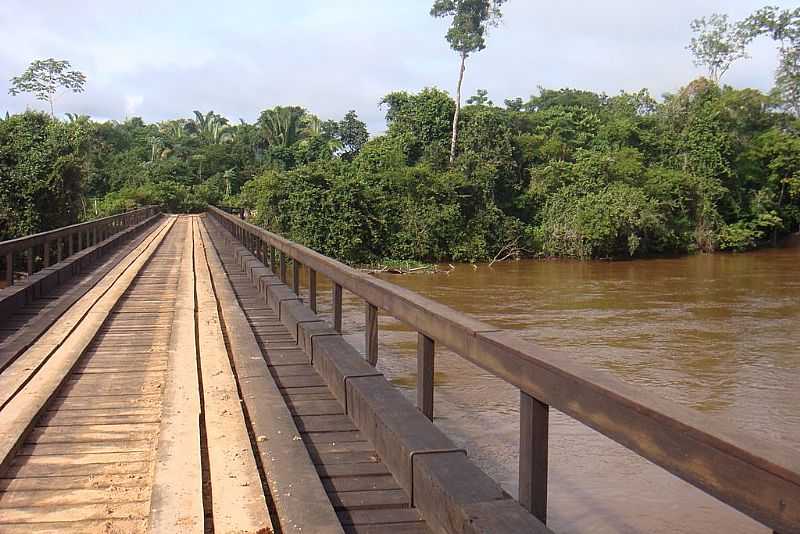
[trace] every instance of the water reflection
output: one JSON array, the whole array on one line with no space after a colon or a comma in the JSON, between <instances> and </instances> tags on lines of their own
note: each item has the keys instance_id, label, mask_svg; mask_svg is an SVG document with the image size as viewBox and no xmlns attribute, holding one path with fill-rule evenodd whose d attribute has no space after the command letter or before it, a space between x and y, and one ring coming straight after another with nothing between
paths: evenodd
<instances>
[{"instance_id":1,"label":"water reflection","mask_svg":"<svg viewBox=\"0 0 800 534\"><path fill-rule=\"evenodd\" d=\"M622 262L525 261L478 268L460 264L451 274L386 277L394 282L550 348L563 350L576 360L730 424L734 428L793 447L800 443L800 328L800 277L796 276L800 247L745 254ZM764 528L562 414L551 415L550 527L559 532L767 532ZM514 388L446 351L437 351L436 423L470 452L471 457L511 493L516 493L518 393ZM414 398L416 335L392 318L380 316L380 367L410 398ZM345 327L363 347L363 302L346 294Z\"/></svg>"}]
</instances>

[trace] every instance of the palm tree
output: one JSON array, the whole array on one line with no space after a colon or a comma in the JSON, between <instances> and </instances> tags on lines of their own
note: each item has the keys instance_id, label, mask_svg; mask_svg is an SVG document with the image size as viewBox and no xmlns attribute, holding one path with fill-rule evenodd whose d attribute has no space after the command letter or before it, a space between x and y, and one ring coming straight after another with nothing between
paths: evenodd
<instances>
[{"instance_id":1,"label":"palm tree","mask_svg":"<svg viewBox=\"0 0 800 534\"><path fill-rule=\"evenodd\" d=\"M230 135L226 134L230 127L227 119L217 114L212 110L205 114L205 115L196 109L194 112L195 118L189 121L191 131L201 137L202 139L211 144L217 144L230 140Z\"/></svg>"},{"instance_id":2,"label":"palm tree","mask_svg":"<svg viewBox=\"0 0 800 534\"><path fill-rule=\"evenodd\" d=\"M306 125L304 120L306 113L304 108L293 106L288 107L278 106L272 109L263 111L259 118L258 123L262 130L266 142L268 146L276 146L289 147L308 135L305 131Z\"/></svg>"}]
</instances>

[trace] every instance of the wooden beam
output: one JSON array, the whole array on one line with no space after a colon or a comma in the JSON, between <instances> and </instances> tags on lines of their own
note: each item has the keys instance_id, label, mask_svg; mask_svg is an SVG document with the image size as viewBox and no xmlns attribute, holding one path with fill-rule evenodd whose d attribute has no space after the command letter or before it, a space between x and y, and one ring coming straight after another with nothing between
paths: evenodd
<instances>
[{"instance_id":1,"label":"wooden beam","mask_svg":"<svg viewBox=\"0 0 800 534\"><path fill-rule=\"evenodd\" d=\"M519 459L519 502L543 523L546 523L547 500L549 406L520 391L520 436Z\"/></svg>"},{"instance_id":2,"label":"wooden beam","mask_svg":"<svg viewBox=\"0 0 800 534\"><path fill-rule=\"evenodd\" d=\"M433 421L434 393L434 364L435 344L434 340L421 333L418 333L417 354L417 407L429 420Z\"/></svg>"},{"instance_id":3,"label":"wooden beam","mask_svg":"<svg viewBox=\"0 0 800 534\"><path fill-rule=\"evenodd\" d=\"M366 360L373 366L377 365L378 355L378 308L367 302L365 311L366 319L365 344L366 350Z\"/></svg>"},{"instance_id":4,"label":"wooden beam","mask_svg":"<svg viewBox=\"0 0 800 534\"><path fill-rule=\"evenodd\" d=\"M334 328L337 332L342 333L342 286L338 284L334 283L333 288L333 308Z\"/></svg>"},{"instance_id":5,"label":"wooden beam","mask_svg":"<svg viewBox=\"0 0 800 534\"><path fill-rule=\"evenodd\" d=\"M316 273L313 269L309 268L308 272L309 280L309 305L312 311L315 313L317 312L317 280Z\"/></svg>"}]
</instances>

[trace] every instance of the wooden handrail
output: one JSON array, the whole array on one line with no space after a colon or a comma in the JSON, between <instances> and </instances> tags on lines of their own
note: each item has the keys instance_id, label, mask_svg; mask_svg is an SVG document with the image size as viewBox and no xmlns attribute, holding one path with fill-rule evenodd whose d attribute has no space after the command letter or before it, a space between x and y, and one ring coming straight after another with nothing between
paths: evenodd
<instances>
[{"instance_id":1,"label":"wooden handrail","mask_svg":"<svg viewBox=\"0 0 800 534\"><path fill-rule=\"evenodd\" d=\"M13 274L15 255L21 252L25 254L27 261L26 271L29 276L40 270L35 262L36 249L41 247L42 268L49 267L55 251L55 263L60 262L63 258L105 239L156 214L160 209L156 206L147 206L130 211L31 235L0 242L0 258L5 258L5 280L8 286L14 283Z\"/></svg>"},{"instance_id":2,"label":"wooden handrail","mask_svg":"<svg viewBox=\"0 0 800 534\"><path fill-rule=\"evenodd\" d=\"M362 272L213 207L208 211L255 254L273 267L274 250L332 281L334 285L334 327L341 329L341 288L348 290L366 301L368 321L367 335L371 344L376 334L370 307L377 307L416 330L424 346L418 351L419 367L427 375L418 378L418 389L423 382L430 392L418 390L418 398L424 399L426 415L432 414L433 343L440 343L462 357L520 389L521 394L520 481L520 502L544 522L546 512L547 450L548 410L551 406L594 429L693 485L775 530L784 534L800 532L800 451L748 435L716 419L665 400L615 378L611 375L574 362L567 353L549 350L406 289ZM286 280L285 261L281 261L282 280Z\"/></svg>"}]
</instances>

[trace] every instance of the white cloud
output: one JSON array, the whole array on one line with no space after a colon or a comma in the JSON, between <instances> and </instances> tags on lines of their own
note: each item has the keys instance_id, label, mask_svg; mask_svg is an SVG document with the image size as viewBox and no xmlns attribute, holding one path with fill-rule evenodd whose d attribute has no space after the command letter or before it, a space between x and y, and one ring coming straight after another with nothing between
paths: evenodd
<instances>
[{"instance_id":1,"label":"white cloud","mask_svg":"<svg viewBox=\"0 0 800 534\"><path fill-rule=\"evenodd\" d=\"M137 114L140 107L144 101L144 97L140 95L133 96L125 96L125 115L129 117Z\"/></svg>"},{"instance_id":2,"label":"white cloud","mask_svg":"<svg viewBox=\"0 0 800 534\"><path fill-rule=\"evenodd\" d=\"M0 33L6 46L0 48L0 84L23 70L32 59L43 57L67 58L88 77L86 94L64 96L57 109L122 120L125 115L141 114L148 121L191 115L192 109L214 110L235 119L254 120L262 109L280 104L301 104L325 118L338 118L355 108L373 132L384 130L384 114L377 105L381 97L392 90L417 90L428 85L453 90L458 60L443 38L448 22L428 17L431 0L303 0L287 4L280 0L250 0L224 5L208 0L184 1L142 0L134 4L91 0L81 2L4 0L0 13ZM670 2L639 0L533 2L529 0L512 0L506 4L504 24L489 36L488 48L468 60L464 91L466 97L485 87L497 104L507 97L528 96L540 85L552 88L568 86L611 93L648 87L654 95L676 90L698 74L685 47L690 38L689 20L715 12L725 12L738 19L762 6L764 0L677 0ZM771 42L762 41L753 46L752 59L735 65L725 81L734 85L770 88L777 54ZM0 112L41 106L30 97L12 97L0 89ZM791 8L785 0L776 3Z\"/></svg>"}]
</instances>

